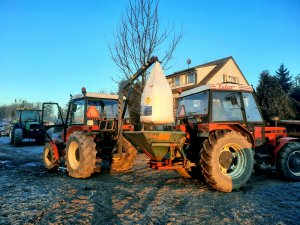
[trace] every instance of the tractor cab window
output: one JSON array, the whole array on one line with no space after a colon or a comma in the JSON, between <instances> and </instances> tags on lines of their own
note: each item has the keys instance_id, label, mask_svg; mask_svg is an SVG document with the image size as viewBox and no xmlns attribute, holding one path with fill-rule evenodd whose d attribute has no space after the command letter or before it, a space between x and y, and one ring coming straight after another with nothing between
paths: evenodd
<instances>
[{"instance_id":1,"label":"tractor cab window","mask_svg":"<svg viewBox=\"0 0 300 225\"><path fill-rule=\"evenodd\" d=\"M88 110L90 106L95 106L95 107L97 110L100 118L107 118L111 119L119 117L118 116L118 100L106 100L102 99L102 100L97 99L94 100L89 100L87 110Z\"/></svg>"},{"instance_id":2,"label":"tractor cab window","mask_svg":"<svg viewBox=\"0 0 300 225\"><path fill-rule=\"evenodd\" d=\"M208 113L208 92L206 91L204 92L203 92L195 94L181 98L178 103L178 110L177 115L179 114L182 107L184 105L186 115L188 116L191 115L204 115Z\"/></svg>"},{"instance_id":3,"label":"tractor cab window","mask_svg":"<svg viewBox=\"0 0 300 225\"><path fill-rule=\"evenodd\" d=\"M212 105L212 120L215 121L242 121L243 117L241 108L241 104L240 100L239 93L235 92L213 92Z\"/></svg>"},{"instance_id":4,"label":"tractor cab window","mask_svg":"<svg viewBox=\"0 0 300 225\"><path fill-rule=\"evenodd\" d=\"M248 122L261 122L263 121L256 103L252 94L250 93L243 93L243 99L245 107L246 117Z\"/></svg>"},{"instance_id":5,"label":"tractor cab window","mask_svg":"<svg viewBox=\"0 0 300 225\"><path fill-rule=\"evenodd\" d=\"M78 101L74 101L71 106L71 124L84 124L84 112L85 100L76 100Z\"/></svg>"},{"instance_id":6,"label":"tractor cab window","mask_svg":"<svg viewBox=\"0 0 300 225\"><path fill-rule=\"evenodd\" d=\"M39 122L40 118L40 116L39 111L33 111L27 110L29 111L23 110L25 111L21 111L21 121L25 122L28 121L35 122Z\"/></svg>"}]
</instances>

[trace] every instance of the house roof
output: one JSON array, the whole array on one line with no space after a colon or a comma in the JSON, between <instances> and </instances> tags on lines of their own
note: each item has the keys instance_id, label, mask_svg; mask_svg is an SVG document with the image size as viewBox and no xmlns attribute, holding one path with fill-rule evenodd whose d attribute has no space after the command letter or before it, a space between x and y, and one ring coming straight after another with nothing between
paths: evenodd
<instances>
[{"instance_id":1,"label":"house roof","mask_svg":"<svg viewBox=\"0 0 300 225\"><path fill-rule=\"evenodd\" d=\"M247 83L249 86L249 84L246 79L242 72L236 63L232 56L230 56L228 57L210 62L193 67L185 70L175 72L175 73L165 76L168 78L174 77L180 74L195 70L198 68L204 67L211 66L215 65L215 67L203 78L201 82L195 85L192 85L187 88L188 89L192 88L195 86L203 85L207 83L225 64L231 59L232 59L234 63Z\"/></svg>"}]
</instances>

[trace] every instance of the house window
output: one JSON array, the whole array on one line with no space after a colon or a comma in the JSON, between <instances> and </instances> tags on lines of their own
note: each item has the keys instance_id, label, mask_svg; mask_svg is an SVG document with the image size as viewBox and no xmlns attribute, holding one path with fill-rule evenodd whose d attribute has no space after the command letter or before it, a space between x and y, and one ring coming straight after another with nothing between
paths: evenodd
<instances>
[{"instance_id":1,"label":"house window","mask_svg":"<svg viewBox=\"0 0 300 225\"><path fill-rule=\"evenodd\" d=\"M235 83L238 84L239 82L239 78L234 76L229 76L225 74L223 74L223 82Z\"/></svg>"},{"instance_id":2,"label":"house window","mask_svg":"<svg viewBox=\"0 0 300 225\"><path fill-rule=\"evenodd\" d=\"M187 82L185 83L195 83L196 79L195 80L196 75L195 72L192 72L186 76L186 80Z\"/></svg>"},{"instance_id":3,"label":"house window","mask_svg":"<svg viewBox=\"0 0 300 225\"><path fill-rule=\"evenodd\" d=\"M175 86L179 86L180 84L180 77L178 76L176 77L175 78L174 82Z\"/></svg>"}]
</instances>

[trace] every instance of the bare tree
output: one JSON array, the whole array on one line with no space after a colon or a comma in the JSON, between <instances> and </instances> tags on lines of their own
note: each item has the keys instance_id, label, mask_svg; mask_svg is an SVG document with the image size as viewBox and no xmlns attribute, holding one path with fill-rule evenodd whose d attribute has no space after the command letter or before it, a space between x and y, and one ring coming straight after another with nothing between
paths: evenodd
<instances>
[{"instance_id":1,"label":"bare tree","mask_svg":"<svg viewBox=\"0 0 300 225\"><path fill-rule=\"evenodd\" d=\"M167 47L158 58L162 63L163 66L166 70L169 62L172 58L173 53L182 37L182 29L177 35L174 30L174 25L169 26L165 29L161 31L158 10L159 0L130 0L129 4L121 17L121 20L114 33L114 37L113 44L108 44L111 56L114 62L123 75L118 77L118 83L123 79L127 78L131 75L149 60L152 55L161 53L160 50L161 47ZM147 78L147 74L143 74L141 82L142 86L145 84Z\"/></svg>"}]
</instances>

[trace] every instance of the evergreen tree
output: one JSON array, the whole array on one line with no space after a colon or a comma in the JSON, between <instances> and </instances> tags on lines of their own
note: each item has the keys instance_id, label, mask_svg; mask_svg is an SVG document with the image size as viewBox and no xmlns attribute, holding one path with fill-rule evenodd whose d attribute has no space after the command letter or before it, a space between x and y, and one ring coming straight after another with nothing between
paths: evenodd
<instances>
[{"instance_id":1,"label":"evergreen tree","mask_svg":"<svg viewBox=\"0 0 300 225\"><path fill-rule=\"evenodd\" d=\"M260 75L259 81L259 85L257 87L256 92L256 96L261 109L262 115L265 121L270 121L271 116L278 116L282 119L291 119L295 118L296 114L294 110L293 105L291 101L288 96L282 88L277 79L277 78L269 74L269 71L263 71Z\"/></svg>"},{"instance_id":2,"label":"evergreen tree","mask_svg":"<svg viewBox=\"0 0 300 225\"><path fill-rule=\"evenodd\" d=\"M296 87L292 89L290 94L290 98L291 97L297 101L300 102L300 87Z\"/></svg>"},{"instance_id":3,"label":"evergreen tree","mask_svg":"<svg viewBox=\"0 0 300 225\"><path fill-rule=\"evenodd\" d=\"M288 93L291 88L293 83L292 80L292 76L289 75L289 72L287 68L285 68L284 64L281 64L277 71L276 72L276 77L283 90L287 93Z\"/></svg>"},{"instance_id":4,"label":"evergreen tree","mask_svg":"<svg viewBox=\"0 0 300 225\"><path fill-rule=\"evenodd\" d=\"M300 119L300 86L292 88L290 94L291 99L293 103L295 110L297 113L296 119Z\"/></svg>"}]
</instances>

